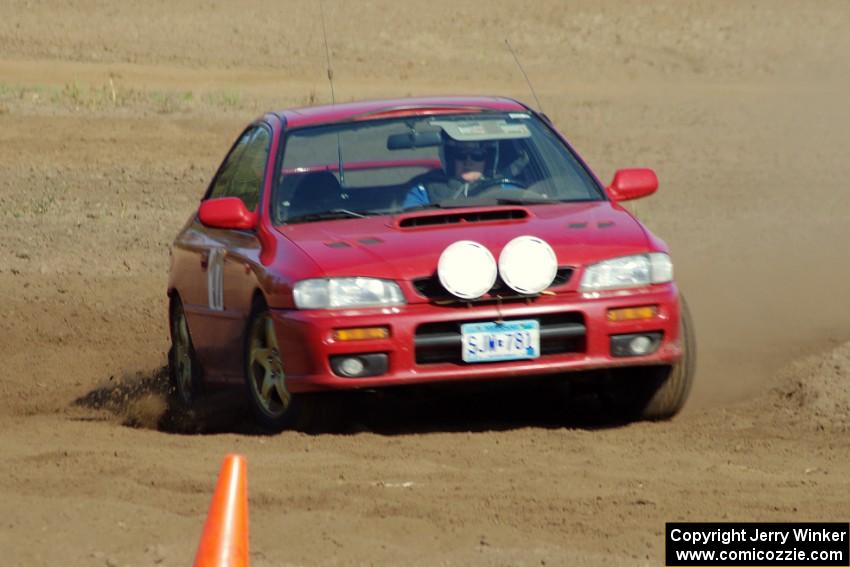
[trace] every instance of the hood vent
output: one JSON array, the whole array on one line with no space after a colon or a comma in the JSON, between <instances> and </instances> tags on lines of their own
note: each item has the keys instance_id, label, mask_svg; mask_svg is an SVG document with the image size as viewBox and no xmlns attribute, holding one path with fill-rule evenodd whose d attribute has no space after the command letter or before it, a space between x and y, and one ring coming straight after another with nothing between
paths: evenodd
<instances>
[{"instance_id":1,"label":"hood vent","mask_svg":"<svg viewBox=\"0 0 850 567\"><path fill-rule=\"evenodd\" d=\"M527 210L519 208L503 208L483 210L421 215L404 217L398 221L399 228L408 228L426 226L466 223L488 222L510 220L519 220L528 218L529 214Z\"/></svg>"}]
</instances>

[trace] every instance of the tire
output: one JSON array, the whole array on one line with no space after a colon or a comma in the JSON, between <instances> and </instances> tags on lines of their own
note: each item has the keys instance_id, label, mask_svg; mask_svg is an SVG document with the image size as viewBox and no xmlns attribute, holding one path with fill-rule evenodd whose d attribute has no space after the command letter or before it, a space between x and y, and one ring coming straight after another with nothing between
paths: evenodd
<instances>
[{"instance_id":1,"label":"tire","mask_svg":"<svg viewBox=\"0 0 850 567\"><path fill-rule=\"evenodd\" d=\"M169 322L171 341L168 360L169 379L178 403L187 408L192 406L202 394L202 375L192 343L185 314L180 297L175 297L171 303Z\"/></svg>"},{"instance_id":2,"label":"tire","mask_svg":"<svg viewBox=\"0 0 850 567\"><path fill-rule=\"evenodd\" d=\"M674 366L653 368L643 377L642 392L638 392L637 405L637 417L646 420L663 420L671 418L681 410L689 395L694 379L696 364L696 342L691 315L684 297L680 295L680 341L682 348L682 357Z\"/></svg>"}]
</instances>

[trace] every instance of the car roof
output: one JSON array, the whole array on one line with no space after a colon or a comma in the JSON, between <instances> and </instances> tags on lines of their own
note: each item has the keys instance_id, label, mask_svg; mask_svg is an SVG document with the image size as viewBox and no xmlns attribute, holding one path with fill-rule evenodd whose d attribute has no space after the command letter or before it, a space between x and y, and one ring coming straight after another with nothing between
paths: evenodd
<instances>
[{"instance_id":1,"label":"car roof","mask_svg":"<svg viewBox=\"0 0 850 567\"><path fill-rule=\"evenodd\" d=\"M290 128L313 125L324 124L353 120L405 115L430 115L458 111L522 111L529 110L526 106L512 99L505 97L464 96L443 96L362 101L328 105L303 107L279 111L279 115Z\"/></svg>"}]
</instances>

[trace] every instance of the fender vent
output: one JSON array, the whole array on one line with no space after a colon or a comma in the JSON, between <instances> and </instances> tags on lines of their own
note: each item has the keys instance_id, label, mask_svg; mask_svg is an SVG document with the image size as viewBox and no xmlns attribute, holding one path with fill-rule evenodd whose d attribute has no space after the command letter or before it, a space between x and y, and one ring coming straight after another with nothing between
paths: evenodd
<instances>
[{"instance_id":1,"label":"fender vent","mask_svg":"<svg viewBox=\"0 0 850 567\"><path fill-rule=\"evenodd\" d=\"M488 222L510 220L519 220L528 218L529 214L527 210L516 208L502 208L496 209L459 212L410 216L400 219L397 225L401 228L407 228L438 225L465 223Z\"/></svg>"}]
</instances>

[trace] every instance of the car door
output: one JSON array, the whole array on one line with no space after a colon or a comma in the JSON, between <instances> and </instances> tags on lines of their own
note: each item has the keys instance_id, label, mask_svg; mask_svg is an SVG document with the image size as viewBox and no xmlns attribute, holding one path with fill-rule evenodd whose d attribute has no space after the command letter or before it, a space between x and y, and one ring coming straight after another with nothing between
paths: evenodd
<instances>
[{"instance_id":1,"label":"car door","mask_svg":"<svg viewBox=\"0 0 850 567\"><path fill-rule=\"evenodd\" d=\"M204 226L195 215L174 242L172 271L178 275L177 286L187 318L194 349L208 380L220 380L224 369L220 367L222 331L228 326L219 324L222 320L234 315L224 310L223 289L224 244L218 236L217 230ZM226 196L241 158L257 128L248 128L241 134L220 166L208 190L205 200Z\"/></svg>"},{"instance_id":2,"label":"car door","mask_svg":"<svg viewBox=\"0 0 850 567\"><path fill-rule=\"evenodd\" d=\"M207 354L209 364L222 379L228 381L239 381L242 377L242 366L243 334L250 312L256 277L255 267L259 265L260 243L254 230L206 229L210 242L207 270L209 319L210 333L214 334L213 346ZM271 131L266 125L258 125L250 130L250 135L234 169L221 193L213 191L209 198L226 197L239 197L250 211L257 211L267 163L271 139Z\"/></svg>"}]
</instances>

